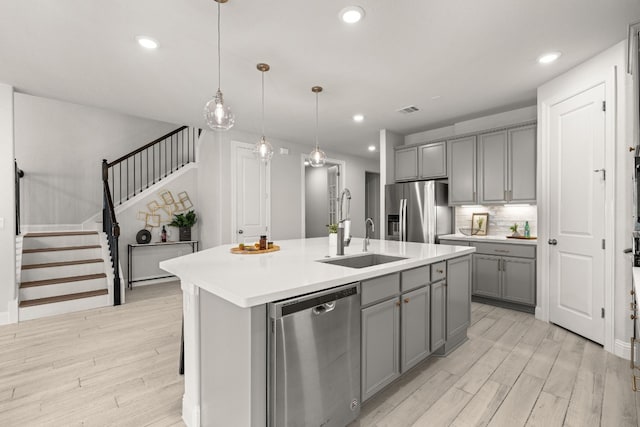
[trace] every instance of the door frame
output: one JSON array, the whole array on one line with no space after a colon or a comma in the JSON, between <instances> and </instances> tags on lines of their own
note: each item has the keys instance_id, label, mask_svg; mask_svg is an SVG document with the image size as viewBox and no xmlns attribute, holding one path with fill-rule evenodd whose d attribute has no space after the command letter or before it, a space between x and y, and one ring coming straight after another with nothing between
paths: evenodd
<instances>
[{"instance_id":1,"label":"door frame","mask_svg":"<svg viewBox=\"0 0 640 427\"><path fill-rule=\"evenodd\" d=\"M301 221L300 238L304 239L306 235L306 169L304 162L308 159L308 154L300 154L301 176ZM342 160L327 158L325 163L335 164L340 166L340 176L339 180L340 188L340 193L346 186L346 162Z\"/></svg>"},{"instance_id":2,"label":"door frame","mask_svg":"<svg viewBox=\"0 0 640 427\"><path fill-rule=\"evenodd\" d=\"M549 82L538 89L538 106L537 183L538 238L537 251L537 269L538 285L535 315L537 319L549 322L550 290L549 248L548 246L550 218L549 210L550 184L550 111L554 105L601 84L605 86L606 113L605 118L605 166L607 177L605 184L605 222L604 287L603 304L605 309L604 342L604 350L614 354L615 323L614 300L615 267L614 250L616 245L615 236L615 206L616 162L615 155L617 107L616 68L605 60L595 59Z\"/></svg>"},{"instance_id":3,"label":"door frame","mask_svg":"<svg viewBox=\"0 0 640 427\"><path fill-rule=\"evenodd\" d=\"M237 243L237 202L236 159L238 148L244 148L252 150L255 144L251 144L233 140L230 143L230 157L231 161L230 170L231 194L230 224L231 224L230 234L232 243ZM272 162L268 161L265 166L265 193L266 200L265 205L266 215L265 220L268 234L271 238L271 180L270 167Z\"/></svg>"}]
</instances>

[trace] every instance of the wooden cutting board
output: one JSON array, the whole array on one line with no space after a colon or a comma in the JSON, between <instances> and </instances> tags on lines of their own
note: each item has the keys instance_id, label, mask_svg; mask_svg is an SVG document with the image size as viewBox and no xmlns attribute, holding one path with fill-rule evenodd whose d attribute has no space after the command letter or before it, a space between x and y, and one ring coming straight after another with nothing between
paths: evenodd
<instances>
[{"instance_id":1,"label":"wooden cutting board","mask_svg":"<svg viewBox=\"0 0 640 427\"><path fill-rule=\"evenodd\" d=\"M234 247L229 250L233 254L260 254L278 251L280 250L280 246L275 245L271 248L262 250L253 248L254 249L247 249L252 247L250 246L244 248L246 249L239 249L238 247Z\"/></svg>"}]
</instances>

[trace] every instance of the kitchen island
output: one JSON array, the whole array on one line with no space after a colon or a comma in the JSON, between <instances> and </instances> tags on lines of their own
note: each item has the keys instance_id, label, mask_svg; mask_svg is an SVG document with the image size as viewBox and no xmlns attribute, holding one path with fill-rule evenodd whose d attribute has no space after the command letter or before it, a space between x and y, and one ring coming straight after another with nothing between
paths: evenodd
<instances>
[{"instance_id":1,"label":"kitchen island","mask_svg":"<svg viewBox=\"0 0 640 427\"><path fill-rule=\"evenodd\" d=\"M407 258L401 260L363 268L353 268L320 262L340 258L344 259L362 254L362 239L354 238L343 256L329 255L328 237L276 242L282 250L265 254L230 254L231 245L225 245L162 262L159 267L180 277L183 294L185 357L185 391L183 399L183 419L188 426L210 425L265 426L267 422L267 341L268 321L267 304L276 301L389 275L399 277L402 272L455 259L463 260L462 266L470 272L469 255L476 249L467 247L372 240L368 252ZM466 323L463 330L456 330L456 346L466 335ZM468 303L464 313L460 313L463 319L468 319ZM469 295L469 289L461 289L461 295ZM459 287L469 287L470 273L468 281ZM456 288L448 293L456 296Z\"/></svg>"}]
</instances>

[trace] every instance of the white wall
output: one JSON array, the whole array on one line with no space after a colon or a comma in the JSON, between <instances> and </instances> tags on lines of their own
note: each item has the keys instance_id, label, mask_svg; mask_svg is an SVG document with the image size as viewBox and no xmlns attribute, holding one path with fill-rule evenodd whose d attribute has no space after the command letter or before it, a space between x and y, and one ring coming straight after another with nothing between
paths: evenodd
<instances>
[{"instance_id":1,"label":"white wall","mask_svg":"<svg viewBox=\"0 0 640 427\"><path fill-rule=\"evenodd\" d=\"M197 170L196 165L190 164L161 181L157 187L146 190L133 201L124 204L115 210L121 231L119 240L120 262L124 275L124 280L128 280L128 268L127 245L136 243L136 233L145 227L145 223L136 218L139 211L148 212L147 204L154 200L162 202L159 193L166 190L170 191L175 199L182 190L187 192L197 216L201 214L198 200L197 181ZM191 247L183 244L160 247L150 247L135 248L132 253L134 270L132 278L137 279L168 274L157 266L160 261L191 253ZM179 232L177 228L167 226L166 228L169 233L168 241L179 241ZM159 242L161 227L155 228L151 230L152 236L152 242ZM199 232L198 222L192 229L192 240L199 240ZM163 215L162 219L165 223L173 218L158 210ZM135 287L154 282L140 282L133 285Z\"/></svg>"},{"instance_id":2,"label":"white wall","mask_svg":"<svg viewBox=\"0 0 640 427\"><path fill-rule=\"evenodd\" d=\"M230 141L236 141L254 144L259 139L259 135L233 130L225 132L204 131L198 146L199 160L198 177L199 199L202 212L200 233L204 249L232 241L231 219L230 170ZM268 138L276 151L271 162L271 238L275 241L302 237L304 170L300 155L310 153L314 146ZM364 236L365 186L365 171L378 171L379 165L377 159L368 159L327 151L327 156L332 159L345 161L345 185L352 193L351 207L352 227L352 234L357 237ZM288 148L288 154L280 154L280 148Z\"/></svg>"},{"instance_id":3,"label":"white wall","mask_svg":"<svg viewBox=\"0 0 640 427\"><path fill-rule=\"evenodd\" d=\"M14 93L12 87L4 84L0 84L0 200L3 200L0 204L0 325L18 319L11 319L9 314L14 306L16 281L15 266L15 215L14 160Z\"/></svg>"},{"instance_id":4,"label":"white wall","mask_svg":"<svg viewBox=\"0 0 640 427\"><path fill-rule=\"evenodd\" d=\"M19 165L25 172L22 189L22 223L31 225L44 224L79 224L102 209L101 159L113 160L177 128L177 125L117 113L101 109L22 94L15 94L15 154Z\"/></svg>"}]
</instances>

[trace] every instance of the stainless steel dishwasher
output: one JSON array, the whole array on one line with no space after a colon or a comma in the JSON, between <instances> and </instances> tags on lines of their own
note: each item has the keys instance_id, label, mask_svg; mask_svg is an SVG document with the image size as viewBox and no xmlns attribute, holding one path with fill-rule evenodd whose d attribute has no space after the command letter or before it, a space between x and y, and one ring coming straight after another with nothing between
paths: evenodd
<instances>
[{"instance_id":1,"label":"stainless steel dishwasher","mask_svg":"<svg viewBox=\"0 0 640 427\"><path fill-rule=\"evenodd\" d=\"M274 427L344 427L357 417L360 411L360 295L358 282L324 291L269 304L270 327L269 340L269 426Z\"/></svg>"}]
</instances>

